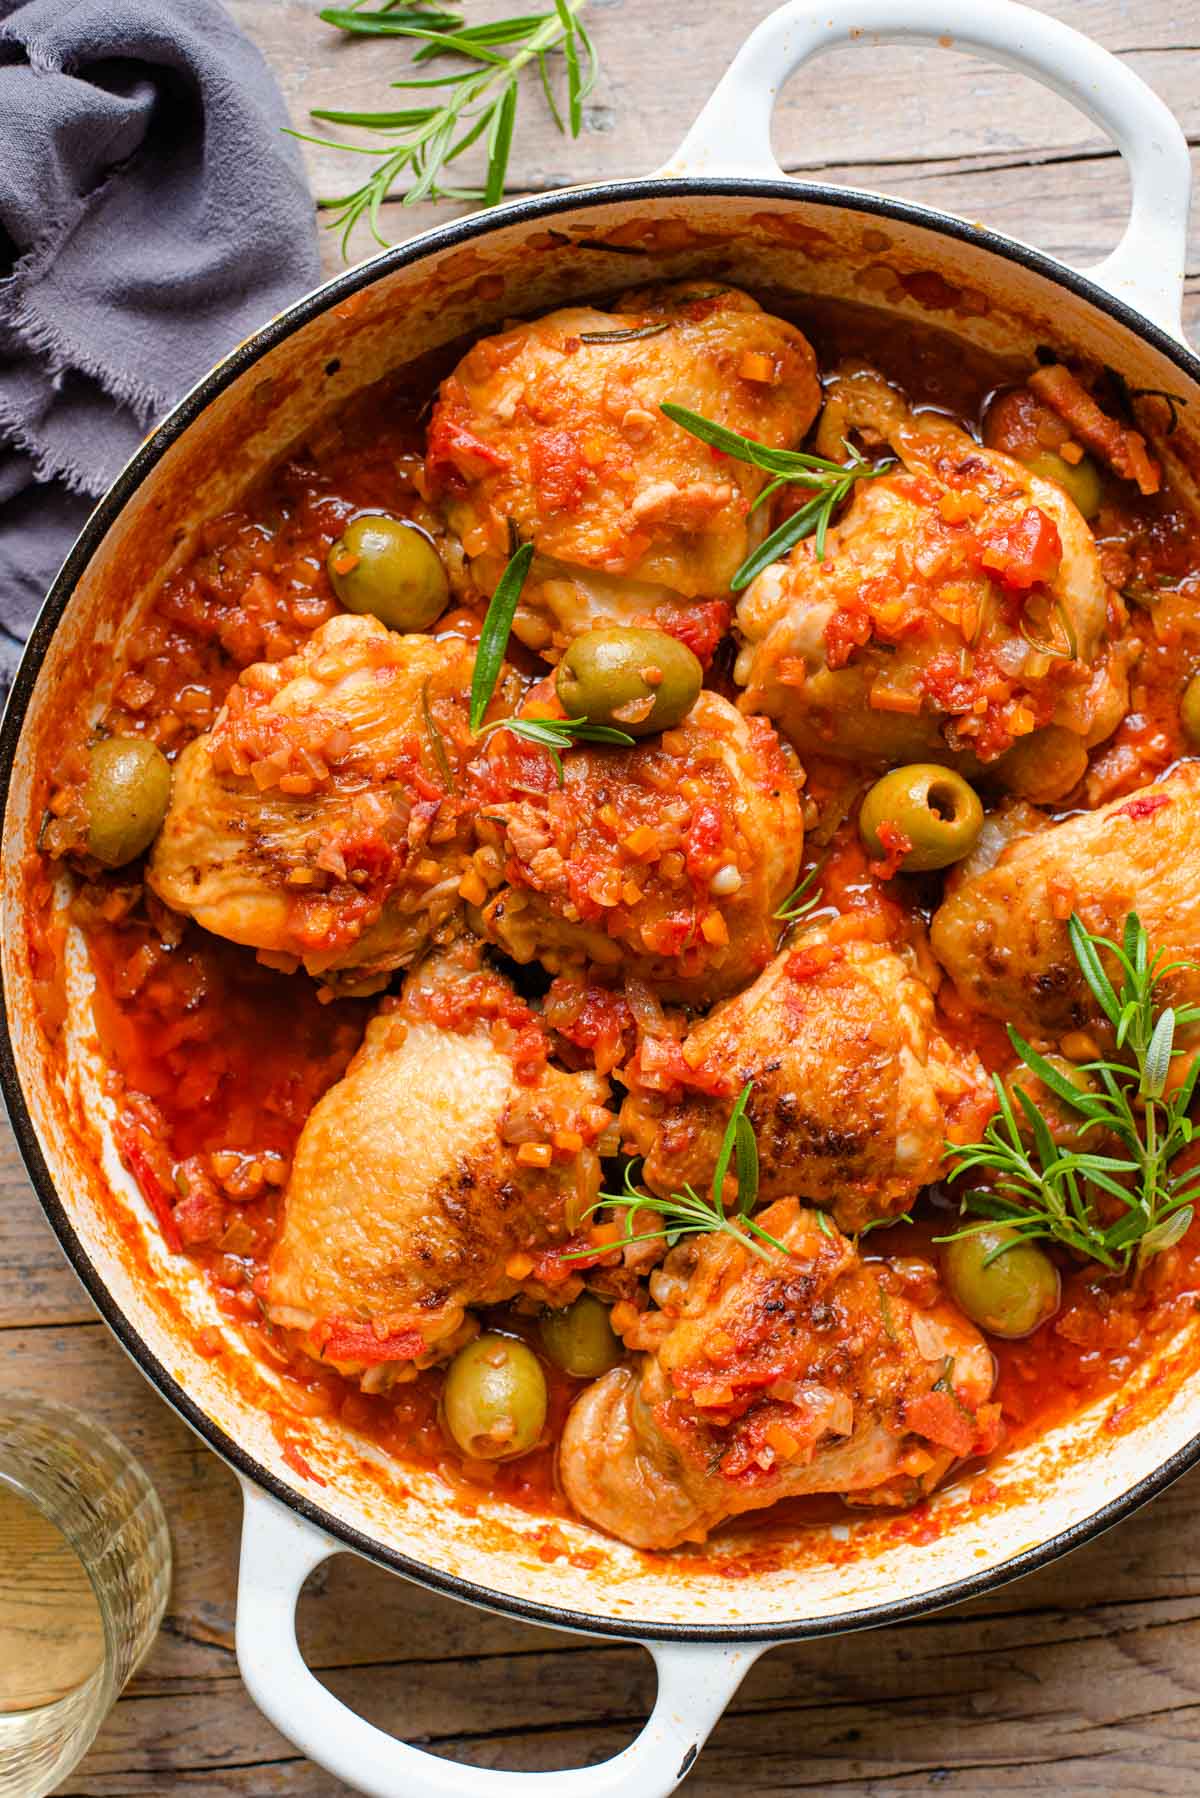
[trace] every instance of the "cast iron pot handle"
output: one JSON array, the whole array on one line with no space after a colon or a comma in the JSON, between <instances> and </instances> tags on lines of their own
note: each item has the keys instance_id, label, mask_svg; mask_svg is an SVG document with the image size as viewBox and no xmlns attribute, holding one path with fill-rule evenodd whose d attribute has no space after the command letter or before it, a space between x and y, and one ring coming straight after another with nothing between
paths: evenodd
<instances>
[{"instance_id":1,"label":"cast iron pot handle","mask_svg":"<svg viewBox=\"0 0 1200 1798\"><path fill-rule=\"evenodd\" d=\"M1087 272L1089 278L1181 341L1181 311L1191 173L1186 138L1170 110L1136 74L1098 44L1054 18L1009 0L821 0L792 0L764 20L746 41L663 175L784 177L771 150L770 131L773 106L782 84L805 62L827 51L848 45L902 43L940 46L979 55L1037 79L1076 106L1109 134L1127 163L1131 186L1131 215L1123 238L1110 256Z\"/></svg>"},{"instance_id":2,"label":"cast iron pot handle","mask_svg":"<svg viewBox=\"0 0 1200 1798\"><path fill-rule=\"evenodd\" d=\"M657 1664L658 1688L653 1711L641 1734L628 1748L602 1764L556 1772L524 1773L463 1766L398 1741L356 1715L313 1676L300 1655L295 1632L295 1608L306 1577L323 1560L344 1551L338 1543L243 1480L244 1512L236 1627L238 1664L250 1696L275 1727L317 1764L369 1798L665 1798L682 1779L743 1678L766 1645L645 1643Z\"/></svg>"}]
</instances>

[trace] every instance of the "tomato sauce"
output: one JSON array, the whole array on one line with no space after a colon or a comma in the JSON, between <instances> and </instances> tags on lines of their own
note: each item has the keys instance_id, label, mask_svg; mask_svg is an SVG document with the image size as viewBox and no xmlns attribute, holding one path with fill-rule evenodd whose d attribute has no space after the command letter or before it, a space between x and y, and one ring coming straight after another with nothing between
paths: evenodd
<instances>
[{"instance_id":1,"label":"tomato sauce","mask_svg":"<svg viewBox=\"0 0 1200 1798\"><path fill-rule=\"evenodd\" d=\"M487 1491L552 1517L568 1510L554 1483L554 1445L579 1383L542 1360L551 1396L543 1445L512 1463L468 1462L452 1446L437 1417L441 1374L433 1369L375 1396L289 1345L263 1314L264 1279L297 1136L317 1099L346 1071L377 1001L332 997L303 974L282 973L170 914L142 888L135 869L89 879L73 901L97 972L96 1027L123 1092L120 1148L171 1244L201 1267L224 1313L285 1377L297 1412L337 1416L398 1458L438 1469L467 1506ZM258 660L281 661L339 609L324 566L330 547L354 513L377 508L439 530L423 489L419 408L429 391L390 381L331 424L234 510L206 526L192 562L169 580L133 638L104 723L113 734L145 734L171 756L210 726L239 672ZM1183 753L1177 695L1200 661L1200 554L1194 529L1168 497L1142 498L1108 490L1096 524L1108 578L1127 595L1139 655L1129 714L1093 759L1078 801L1093 806L1149 780ZM1064 1300L1058 1315L1023 1342L993 1342L1006 1443L1020 1443L1119 1383L1154 1344L1200 1306L1200 1224L1131 1282L1061 1260ZM938 889L911 881L903 894L862 848L854 825L863 784L837 763L809 762L805 795L812 812L805 867L816 872L816 920L863 912L887 935L919 943ZM927 331L898 346L894 332L847 308L814 307L797 316L825 366L845 355L866 356L920 403L978 421L989 391L1017 375ZM585 1064L607 1071L628 1048L633 1022L623 998L561 978L552 984L545 1011ZM82 737L69 729L40 846L56 857L81 844ZM958 1203L938 1187L916 1223L875 1231L863 1244L867 1257L937 1260L936 1237L954 1226ZM968 1013L945 982L937 994L939 1023L951 1041L973 1046L989 1069L1008 1069L1014 1056L1002 1028ZM574 478L552 442L543 446L542 484L567 503ZM706 661L729 617L722 601L700 610L694 646ZM483 1319L538 1346L536 1322L516 1304ZM707 878L713 858L701 809L683 851ZM987 553L1033 567L1048 548L1041 539L992 546ZM32 944L49 968L57 958L44 887ZM513 745L510 760L544 787L548 761ZM473 594L446 623L473 635L480 616ZM787 1509L804 1520L842 1514L832 1499ZM728 686L719 651L710 685ZM294 1466L311 1474L297 1447L287 1444Z\"/></svg>"}]
</instances>

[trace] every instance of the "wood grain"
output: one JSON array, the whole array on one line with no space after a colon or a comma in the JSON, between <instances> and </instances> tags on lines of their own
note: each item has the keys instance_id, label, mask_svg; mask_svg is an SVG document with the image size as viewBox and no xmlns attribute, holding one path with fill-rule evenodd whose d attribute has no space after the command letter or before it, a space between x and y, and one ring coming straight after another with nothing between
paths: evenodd
<instances>
[{"instance_id":1,"label":"wood grain","mask_svg":"<svg viewBox=\"0 0 1200 1798\"><path fill-rule=\"evenodd\" d=\"M915 1793L1018 1794L1057 1789L1096 1798L1182 1798L1200 1789L1200 1475L1193 1476L1101 1541L987 1600L900 1628L774 1651L753 1670L687 1784L695 1795L821 1792L888 1798ZM44 1223L6 1128L0 1138L0 1380L64 1398L111 1425L146 1463L171 1517L177 1565L168 1614L155 1648L59 1798L154 1798L196 1792L208 1798L342 1798L346 1790L301 1757L260 1718L237 1679L233 1639L239 1501L234 1478L152 1393L100 1324ZM814 178L895 193L983 221L1085 265L1110 249L1122 228L1128 191L1118 157L1082 116L1027 81L952 53L857 50L830 56L790 85L779 107L774 141L787 169ZM482 1615L343 1556L317 1572L300 1605L305 1656L327 1685L374 1721L438 1752L484 1765L536 1769L584 1764L612 1753L634 1734L651 1701L653 1671L640 1649L557 1634ZM670 155L741 39L768 5L686 6L679 0L592 0L591 21L605 67L576 144L559 138L535 93L523 100L513 164L514 192L648 171ZM382 107L399 57L389 43L344 44L317 19L317 0L228 0L280 78L298 129L313 105ZM1193 141L1200 138L1200 34L1194 0L1059 0L1050 10L1115 50L1173 106ZM347 153L304 146L315 190L338 192L357 162ZM409 236L431 220L433 208L386 208L388 235ZM1188 314L1200 331L1200 246L1193 235ZM471 0L472 19L502 10L493 0ZM322 251L330 273L342 260L328 233Z\"/></svg>"}]
</instances>

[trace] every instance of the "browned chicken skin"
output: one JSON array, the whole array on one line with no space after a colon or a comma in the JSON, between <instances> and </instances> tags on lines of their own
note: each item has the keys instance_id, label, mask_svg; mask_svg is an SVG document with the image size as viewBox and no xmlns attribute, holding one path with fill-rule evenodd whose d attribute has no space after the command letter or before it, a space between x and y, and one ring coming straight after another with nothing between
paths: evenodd
<instances>
[{"instance_id":1,"label":"browned chicken skin","mask_svg":"<svg viewBox=\"0 0 1200 1798\"><path fill-rule=\"evenodd\" d=\"M804 838L797 792L798 770L766 720L744 717L720 695L705 689L680 727L629 750L581 745L563 755L564 783L558 787L543 755L538 791L519 745L492 749L491 793L480 809L479 834L501 853L504 883L482 911L482 930L520 963L536 959L553 972L584 961L631 970L653 983L659 995L702 1003L738 988L766 965L779 933L774 913L794 883Z\"/></svg>"},{"instance_id":2,"label":"browned chicken skin","mask_svg":"<svg viewBox=\"0 0 1200 1798\"><path fill-rule=\"evenodd\" d=\"M789 1198L761 1213L758 1220L789 1252L762 1261L727 1235L700 1236L675 1249L650 1284L660 1309L641 1318L631 1344L647 1348L634 1367L619 1367L587 1387L568 1416L558 1459L562 1486L579 1514L641 1549L665 1549L703 1538L725 1520L791 1496L834 1492L863 1503L908 1504L936 1483L955 1459L984 1450L995 1439L997 1408L988 1404L994 1377L992 1357L981 1336L945 1301L920 1309L898 1291L886 1271L864 1264L846 1238Z\"/></svg>"},{"instance_id":3,"label":"browned chicken skin","mask_svg":"<svg viewBox=\"0 0 1200 1798\"><path fill-rule=\"evenodd\" d=\"M794 1194L831 1209L841 1227L850 1231L907 1209L921 1187L938 1177L951 1109L990 1108L990 1089L976 1055L952 1049L935 1027L932 994L899 953L875 941L827 942L827 933L814 929L776 957L753 985L714 1008L687 1036L682 1053L697 1085L673 1098L631 1092L621 1112L622 1134L645 1159L642 1177L653 1192L664 1196L688 1182L701 1191L709 1186L732 1103L746 1082L754 1082L747 1112L756 1132L760 1161L760 1197L766 1201Z\"/></svg>"},{"instance_id":4,"label":"browned chicken skin","mask_svg":"<svg viewBox=\"0 0 1200 1798\"><path fill-rule=\"evenodd\" d=\"M1083 774L1087 748L1112 732L1127 706L1127 653L1108 642L1109 596L1092 533L1066 492L937 415L911 415L900 394L865 369L835 378L826 404L841 429L862 428L899 458L896 469L859 485L818 560L812 537L760 574L739 602L737 621L746 643L736 666L748 708L770 715L802 753L826 753L877 765L929 759L954 762L968 770L991 763L1007 786L1039 801L1060 796Z\"/></svg>"},{"instance_id":5,"label":"browned chicken skin","mask_svg":"<svg viewBox=\"0 0 1200 1798\"><path fill-rule=\"evenodd\" d=\"M584 306L562 309L477 342L442 386L429 431L428 476L485 592L491 592L511 551L511 526L538 548L515 621L515 634L532 647L554 652L600 620L623 622L682 603L725 595L734 571L766 527L765 511L750 515L749 505L769 478L761 470L723 459L660 413L661 401L674 401L778 448L798 444L816 413L820 395L812 349L797 328L765 312L747 294L721 284L686 282L629 294L610 312Z\"/></svg>"},{"instance_id":6,"label":"browned chicken skin","mask_svg":"<svg viewBox=\"0 0 1200 1798\"><path fill-rule=\"evenodd\" d=\"M392 633L371 616L340 615L318 628L299 652L281 663L254 663L234 686L213 730L188 744L175 767L171 804L148 865L147 879L161 899L216 934L335 981L382 984L390 970L407 965L428 946L435 928L458 904L457 885L467 855L467 838L449 789L448 768L465 755L467 696L475 652L464 640Z\"/></svg>"},{"instance_id":7,"label":"browned chicken skin","mask_svg":"<svg viewBox=\"0 0 1200 1798\"><path fill-rule=\"evenodd\" d=\"M1022 815L1027 832L1008 841L989 866L976 859L952 877L931 928L932 949L968 1003L1039 1041L1098 1023L1099 1015L1070 946L1067 920L1074 909L1090 931L1118 941L1128 912L1137 911L1155 948L1191 964L1167 974L1164 985L1174 1001L1200 1001L1200 979L1195 960L1200 938L1200 895L1195 866L1200 830L1200 763L1185 763L1163 781L1061 823L1028 829L1038 814Z\"/></svg>"},{"instance_id":8,"label":"browned chicken skin","mask_svg":"<svg viewBox=\"0 0 1200 1798\"><path fill-rule=\"evenodd\" d=\"M305 1347L346 1368L421 1361L455 1346L470 1306L499 1303L523 1288L537 1291L536 1253L569 1235L597 1193L601 1169L593 1144L608 1120L606 1080L592 1073L564 1073L536 1059L526 1068L513 1061L512 1041L537 1024L500 977L471 963L479 958L468 948L411 974L401 1000L384 1002L346 1074L316 1105L298 1142L281 1229L270 1265L268 1309L275 1322L305 1332ZM541 1168L522 1159L522 1145L548 1142L567 1131L583 1144ZM569 1299L579 1282L553 1296Z\"/></svg>"}]
</instances>

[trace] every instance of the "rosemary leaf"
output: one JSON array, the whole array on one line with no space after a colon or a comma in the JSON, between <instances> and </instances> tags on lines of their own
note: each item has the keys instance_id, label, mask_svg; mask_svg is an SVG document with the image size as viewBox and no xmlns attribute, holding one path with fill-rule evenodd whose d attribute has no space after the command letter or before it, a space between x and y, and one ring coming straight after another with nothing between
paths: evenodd
<instances>
[{"instance_id":1,"label":"rosemary leaf","mask_svg":"<svg viewBox=\"0 0 1200 1798\"><path fill-rule=\"evenodd\" d=\"M629 342L654 337L670 329L671 321L662 321L648 325L608 331L586 332L579 333L579 342L589 344L607 344Z\"/></svg>"},{"instance_id":2,"label":"rosemary leaf","mask_svg":"<svg viewBox=\"0 0 1200 1798\"><path fill-rule=\"evenodd\" d=\"M351 233L362 220L382 246L381 207L395 193L407 205L426 199L478 200L489 207L503 199L512 150L521 77L527 66L537 70L557 126L577 136L582 127L583 102L595 82L595 50L579 16L586 0L556 0L553 9L467 26L458 15L427 7L385 5L369 12L352 5L326 9L321 18L351 35L407 39L416 46L412 65L424 65L439 58L453 59L464 66L432 78L406 74L392 84L396 89L443 89L427 107L367 112L316 109L313 117L386 135L384 145L339 142L292 132L303 140L371 157L375 165L364 181L346 193L319 199L318 206L331 214L330 228L340 230L344 255L349 259ZM448 166L482 139L486 146L486 167L482 187L452 185L445 179ZM561 57L566 77L567 125L553 99L548 67L555 56Z\"/></svg>"},{"instance_id":3,"label":"rosemary leaf","mask_svg":"<svg viewBox=\"0 0 1200 1798\"><path fill-rule=\"evenodd\" d=\"M842 464L801 451L779 450L747 437L674 402L662 402L659 409L673 422L713 448L774 476L754 502L755 506L769 498L781 485L792 483L815 489L814 497L782 523L738 568L730 584L733 591L742 591L770 564L782 558L801 540L815 533L814 547L817 561L823 561L827 534L834 513L858 481L876 478L894 466L892 460L874 466L846 444L848 460Z\"/></svg>"},{"instance_id":4,"label":"rosemary leaf","mask_svg":"<svg viewBox=\"0 0 1200 1798\"><path fill-rule=\"evenodd\" d=\"M787 1247L756 1223L749 1213L758 1197L758 1147L745 1109L753 1086L747 1082L731 1110L717 1158L709 1196L704 1198L689 1185L665 1197L649 1195L638 1185L634 1169L640 1174L641 1162L626 1162L622 1193L602 1193L584 1216L606 1208L624 1214L625 1228L622 1245L663 1240L671 1247L684 1236L720 1233L730 1235L754 1256L770 1261L772 1252L789 1258ZM736 1157L739 1185L738 1207L732 1217L726 1212L721 1192L731 1161ZM634 1234L634 1219L639 1211L653 1211L666 1220L660 1229ZM565 1255L564 1260L594 1259L598 1249L588 1248Z\"/></svg>"},{"instance_id":5,"label":"rosemary leaf","mask_svg":"<svg viewBox=\"0 0 1200 1798\"><path fill-rule=\"evenodd\" d=\"M485 208L499 203L503 196L517 110L518 87L514 84L508 87L493 115L488 134L488 166L483 201Z\"/></svg>"},{"instance_id":6,"label":"rosemary leaf","mask_svg":"<svg viewBox=\"0 0 1200 1798\"><path fill-rule=\"evenodd\" d=\"M805 916L820 904L822 895L820 888L813 889L820 873L823 862L817 862L781 903L772 915L775 921L791 923Z\"/></svg>"},{"instance_id":7,"label":"rosemary leaf","mask_svg":"<svg viewBox=\"0 0 1200 1798\"><path fill-rule=\"evenodd\" d=\"M635 739L627 733L614 727L591 724L586 718L566 719L551 719L511 717L491 722L480 734L485 737L503 729L546 750L550 755L556 770L558 785L564 785L565 775L559 753L580 741L632 747Z\"/></svg>"},{"instance_id":8,"label":"rosemary leaf","mask_svg":"<svg viewBox=\"0 0 1200 1798\"><path fill-rule=\"evenodd\" d=\"M534 553L533 542L527 542L517 549L508 563L494 592L485 617L476 653L471 690L470 723L473 733L480 729L501 671L514 617Z\"/></svg>"},{"instance_id":9,"label":"rosemary leaf","mask_svg":"<svg viewBox=\"0 0 1200 1798\"><path fill-rule=\"evenodd\" d=\"M405 36L414 29L423 30L454 31L465 23L460 16L436 10L423 11L418 9L386 9L382 11L367 12L352 8L327 8L317 14L323 22L353 35L370 36Z\"/></svg>"}]
</instances>

